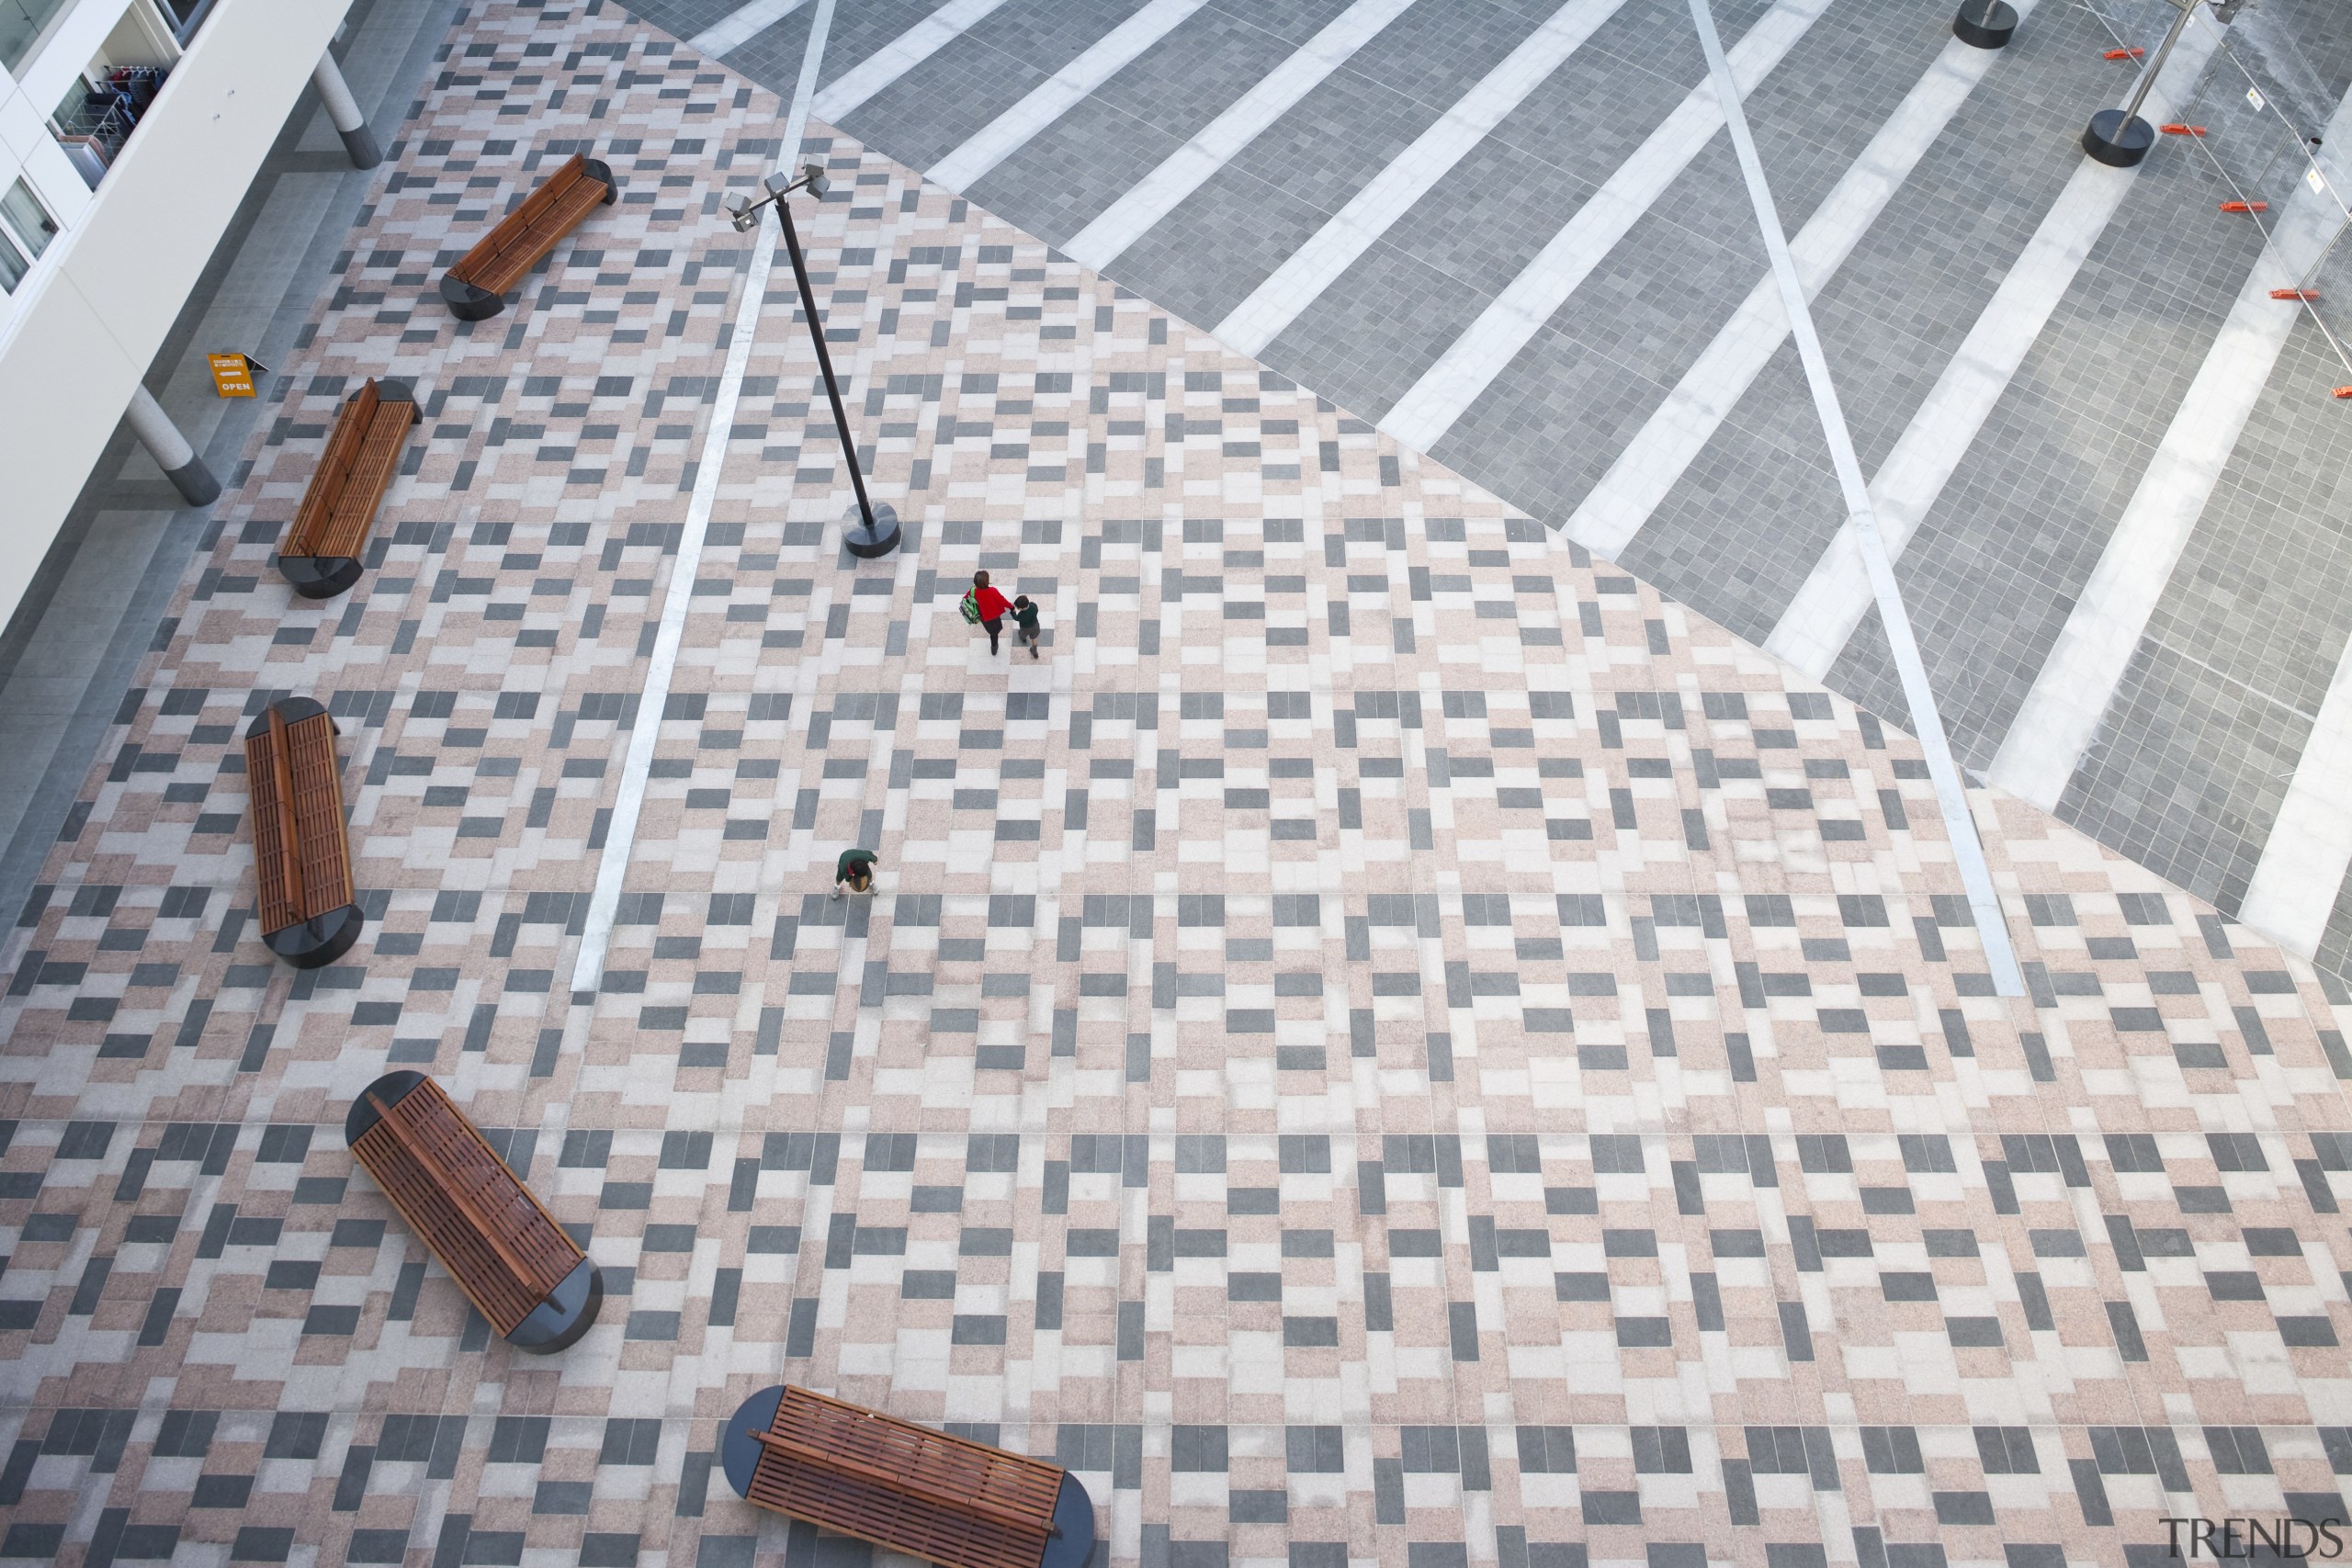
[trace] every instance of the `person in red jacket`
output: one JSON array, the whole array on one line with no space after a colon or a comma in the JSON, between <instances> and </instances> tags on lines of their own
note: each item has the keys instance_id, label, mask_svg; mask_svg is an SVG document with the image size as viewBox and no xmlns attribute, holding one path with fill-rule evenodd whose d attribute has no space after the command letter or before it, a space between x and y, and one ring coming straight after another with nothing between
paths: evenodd
<instances>
[{"instance_id":1,"label":"person in red jacket","mask_svg":"<svg viewBox=\"0 0 2352 1568\"><path fill-rule=\"evenodd\" d=\"M983 570L975 573L972 589L962 604L967 620L979 624L989 634L991 656L1000 653L1000 637L1003 618L1011 605L1005 597L989 584L989 574Z\"/></svg>"}]
</instances>

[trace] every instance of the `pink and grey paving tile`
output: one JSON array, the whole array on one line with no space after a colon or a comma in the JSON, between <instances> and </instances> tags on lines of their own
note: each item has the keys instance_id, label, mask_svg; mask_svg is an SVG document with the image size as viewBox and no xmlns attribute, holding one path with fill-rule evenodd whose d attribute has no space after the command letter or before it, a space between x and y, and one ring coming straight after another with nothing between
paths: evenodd
<instances>
[{"instance_id":1,"label":"pink and grey paving tile","mask_svg":"<svg viewBox=\"0 0 2352 1568\"><path fill-rule=\"evenodd\" d=\"M775 101L616 10L482 5L459 20L253 453L12 943L0 1080L2 1555L80 1561L761 1565L855 1558L712 1484L719 1421L752 1390L784 1378L1061 1461L1093 1488L1115 1562L1810 1566L2153 1562L2170 1516L2338 1513L2352 1459L2350 1055L2311 973L2042 813L1977 797L2033 994L1996 997L1917 746L1459 479L970 206L818 128L835 192L806 221L877 485L909 520L902 553L857 565L832 537L849 492L789 283L772 277L673 682L656 713L640 698L748 245L714 214L776 160ZM436 1074L603 1267L613 1294L588 1338L547 1362L499 1344L341 1147L342 1114L368 1080L403 1064ZM346 962L298 976L257 943L240 732L271 694L314 694L339 715L367 936ZM269 567L341 397L369 375L413 380L427 410L356 591L325 606L293 600ZM587 148L625 182L496 320L460 327L431 298L437 274L554 159ZM570 990L629 734L662 727L601 987ZM1046 657L994 659L953 606L976 569L1046 604ZM853 842L881 852L877 896L830 900L832 858Z\"/></svg>"}]
</instances>

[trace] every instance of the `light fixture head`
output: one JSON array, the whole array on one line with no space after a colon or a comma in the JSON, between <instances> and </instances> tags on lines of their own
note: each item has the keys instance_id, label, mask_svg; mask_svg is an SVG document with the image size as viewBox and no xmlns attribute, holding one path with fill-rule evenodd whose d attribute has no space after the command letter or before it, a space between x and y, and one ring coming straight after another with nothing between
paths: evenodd
<instances>
[{"instance_id":1,"label":"light fixture head","mask_svg":"<svg viewBox=\"0 0 2352 1568\"><path fill-rule=\"evenodd\" d=\"M826 194L830 186L830 181L822 166L815 164L804 165L802 178L808 189L820 197Z\"/></svg>"},{"instance_id":2,"label":"light fixture head","mask_svg":"<svg viewBox=\"0 0 2352 1568\"><path fill-rule=\"evenodd\" d=\"M758 225L758 214L748 197L740 197L726 205L733 228L740 232L749 231Z\"/></svg>"}]
</instances>

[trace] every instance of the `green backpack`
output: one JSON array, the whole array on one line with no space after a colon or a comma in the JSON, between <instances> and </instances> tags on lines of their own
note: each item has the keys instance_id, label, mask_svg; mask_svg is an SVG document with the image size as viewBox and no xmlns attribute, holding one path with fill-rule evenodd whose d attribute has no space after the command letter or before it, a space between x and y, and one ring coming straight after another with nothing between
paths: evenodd
<instances>
[{"instance_id":1,"label":"green backpack","mask_svg":"<svg viewBox=\"0 0 2352 1568\"><path fill-rule=\"evenodd\" d=\"M967 592L959 604L959 609L964 619L967 624L979 625L982 617L977 600L977 589Z\"/></svg>"}]
</instances>

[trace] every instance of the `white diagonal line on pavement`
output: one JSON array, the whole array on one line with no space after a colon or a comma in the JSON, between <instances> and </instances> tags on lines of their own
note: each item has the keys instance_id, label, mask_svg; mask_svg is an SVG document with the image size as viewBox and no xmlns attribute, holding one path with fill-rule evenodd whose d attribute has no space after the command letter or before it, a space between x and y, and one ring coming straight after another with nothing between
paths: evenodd
<instances>
[{"instance_id":1,"label":"white diagonal line on pavement","mask_svg":"<svg viewBox=\"0 0 2352 1568\"><path fill-rule=\"evenodd\" d=\"M1476 401L1724 126L1724 114L1713 85L1703 83L1691 91L1403 396L1377 422L1381 429L1406 446L1430 452L1462 414ZM1728 52L1729 68L1741 94L1751 92L1782 60L1826 9L1830 0L1779 0Z\"/></svg>"}]
</instances>

